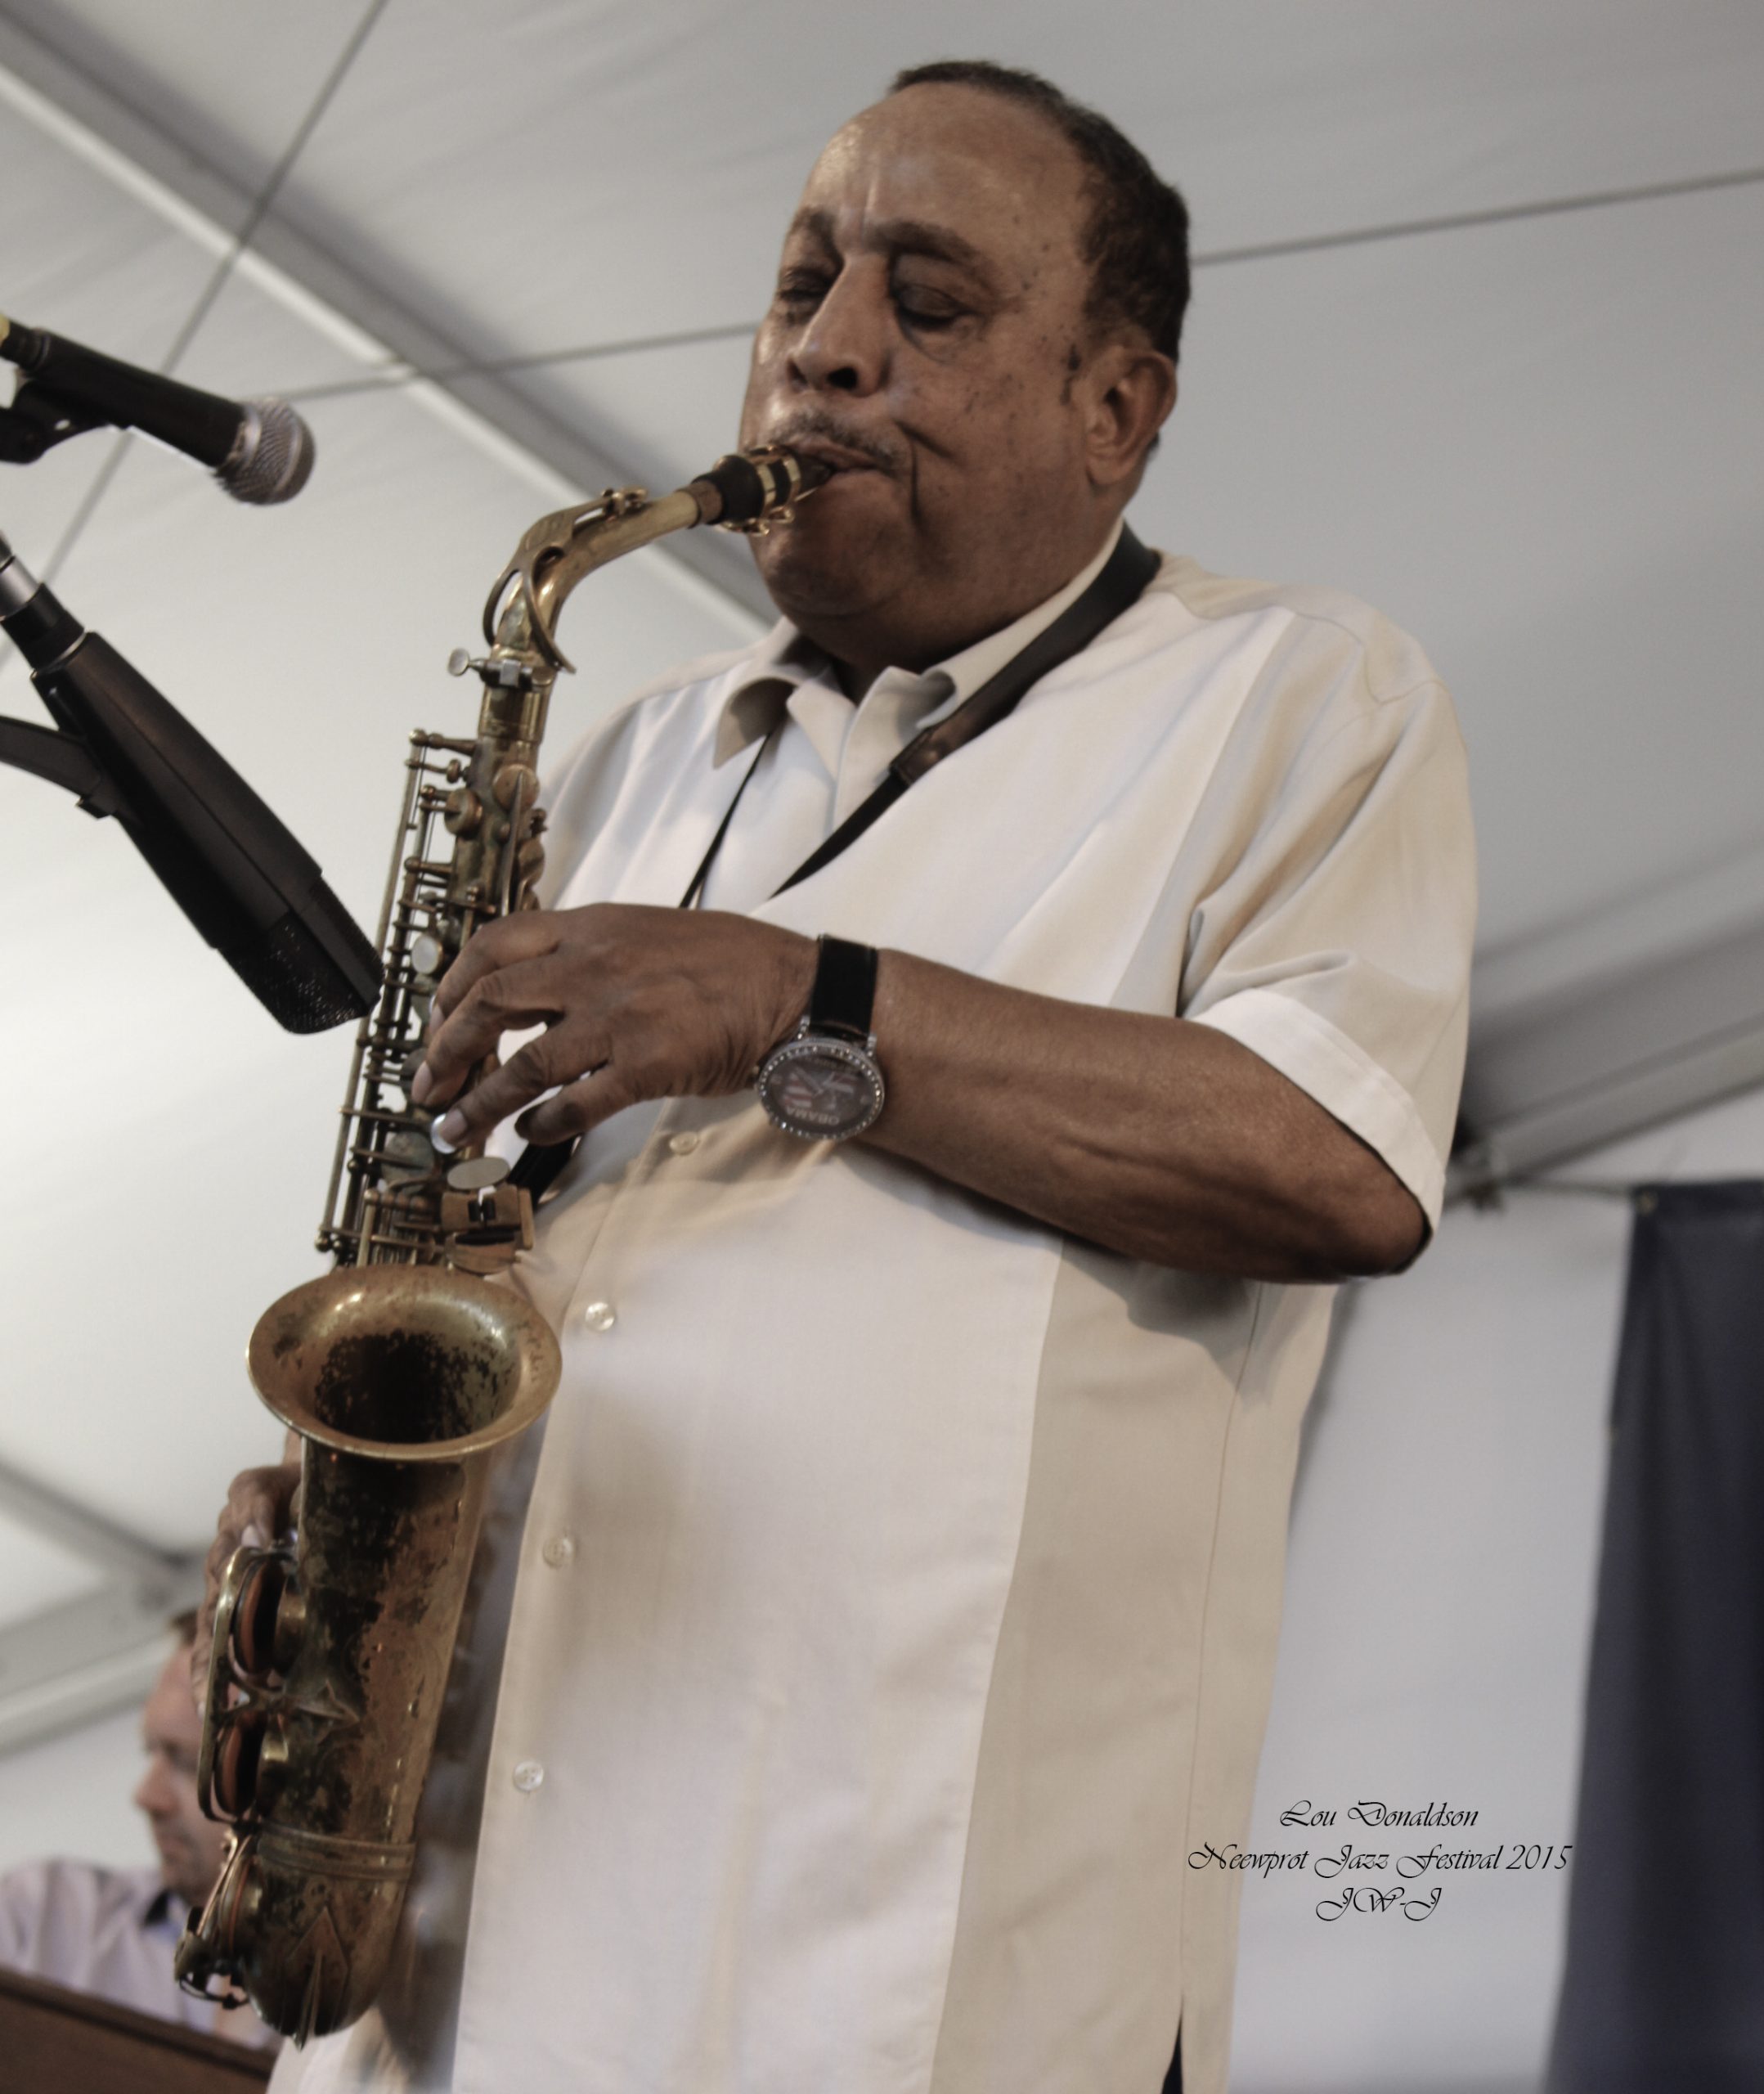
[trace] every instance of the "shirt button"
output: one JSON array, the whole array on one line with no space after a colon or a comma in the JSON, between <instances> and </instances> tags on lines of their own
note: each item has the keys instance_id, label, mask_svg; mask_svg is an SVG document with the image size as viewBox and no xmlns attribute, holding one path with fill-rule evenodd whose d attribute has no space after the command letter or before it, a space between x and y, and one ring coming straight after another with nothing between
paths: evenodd
<instances>
[{"instance_id":1,"label":"shirt button","mask_svg":"<svg viewBox=\"0 0 1764 2094\"><path fill-rule=\"evenodd\" d=\"M699 1144L701 1137L698 1132L689 1130L675 1133L670 1138L668 1146L672 1153L681 1157L692 1153Z\"/></svg>"},{"instance_id":2,"label":"shirt button","mask_svg":"<svg viewBox=\"0 0 1764 2094\"><path fill-rule=\"evenodd\" d=\"M611 1304L598 1300L587 1305L582 1312L583 1320L589 1329L596 1332L604 1332L612 1328L617 1321L616 1311Z\"/></svg>"},{"instance_id":3,"label":"shirt button","mask_svg":"<svg viewBox=\"0 0 1764 2094\"><path fill-rule=\"evenodd\" d=\"M545 1771L541 1764L534 1760L523 1760L515 1766L512 1777L514 1786L523 1793L530 1793L538 1789L543 1782Z\"/></svg>"},{"instance_id":4,"label":"shirt button","mask_svg":"<svg viewBox=\"0 0 1764 2094\"><path fill-rule=\"evenodd\" d=\"M575 1542L568 1534L552 1536L545 1543L542 1551L544 1561L551 1567L561 1567L568 1564L575 1556Z\"/></svg>"}]
</instances>

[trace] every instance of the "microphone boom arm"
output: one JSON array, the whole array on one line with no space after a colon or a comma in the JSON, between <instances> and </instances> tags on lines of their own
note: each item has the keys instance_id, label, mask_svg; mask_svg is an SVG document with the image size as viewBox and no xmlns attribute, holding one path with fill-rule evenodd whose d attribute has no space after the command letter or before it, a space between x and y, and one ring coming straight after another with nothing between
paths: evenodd
<instances>
[{"instance_id":1,"label":"microphone boom arm","mask_svg":"<svg viewBox=\"0 0 1764 2094\"><path fill-rule=\"evenodd\" d=\"M0 765L26 771L60 786L74 794L81 809L99 819L119 813L124 805L117 787L84 743L70 734L6 716L0 716Z\"/></svg>"}]
</instances>

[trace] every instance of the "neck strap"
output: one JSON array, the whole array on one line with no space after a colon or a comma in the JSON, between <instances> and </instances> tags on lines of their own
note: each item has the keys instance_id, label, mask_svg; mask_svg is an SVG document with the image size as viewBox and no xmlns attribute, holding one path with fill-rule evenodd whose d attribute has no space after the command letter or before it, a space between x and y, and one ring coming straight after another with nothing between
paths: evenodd
<instances>
[{"instance_id":1,"label":"neck strap","mask_svg":"<svg viewBox=\"0 0 1764 2094\"><path fill-rule=\"evenodd\" d=\"M1138 598L1158 569L1159 559L1124 525L1115 548L1102 569L1076 600L949 715L922 730L901 751L873 792L774 892L780 895L837 858L928 771L1009 715L1028 690L1065 661L1079 653ZM768 735L744 775L680 905L695 906L725 838L735 811L770 740Z\"/></svg>"}]
</instances>

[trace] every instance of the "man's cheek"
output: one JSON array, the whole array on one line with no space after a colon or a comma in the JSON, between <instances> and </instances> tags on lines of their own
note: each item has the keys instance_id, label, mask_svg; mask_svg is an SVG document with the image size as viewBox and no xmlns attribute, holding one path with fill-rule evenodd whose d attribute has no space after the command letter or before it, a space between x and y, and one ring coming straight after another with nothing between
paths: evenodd
<instances>
[{"instance_id":1,"label":"man's cheek","mask_svg":"<svg viewBox=\"0 0 1764 2094\"><path fill-rule=\"evenodd\" d=\"M738 442L743 447L755 443L765 420L768 400L773 384L772 362L767 350L765 330L762 329L756 342L740 413Z\"/></svg>"}]
</instances>

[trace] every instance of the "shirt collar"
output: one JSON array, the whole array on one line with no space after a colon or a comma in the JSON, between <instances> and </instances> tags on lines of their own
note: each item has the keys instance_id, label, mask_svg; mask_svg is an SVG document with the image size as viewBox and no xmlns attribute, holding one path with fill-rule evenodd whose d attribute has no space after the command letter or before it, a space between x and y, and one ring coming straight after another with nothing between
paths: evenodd
<instances>
[{"instance_id":1,"label":"shirt collar","mask_svg":"<svg viewBox=\"0 0 1764 2094\"><path fill-rule=\"evenodd\" d=\"M713 762L718 767L772 730L779 719L792 691L802 683L831 673L825 657L786 619L780 619L757 646L725 700L718 725Z\"/></svg>"},{"instance_id":2,"label":"shirt collar","mask_svg":"<svg viewBox=\"0 0 1764 2094\"><path fill-rule=\"evenodd\" d=\"M834 681L831 664L825 654L786 619L780 619L759 645L724 702L716 733L713 763L720 766L770 733L779 721L793 691L806 681ZM955 710L1058 618L1096 577L1118 543L1124 523L1119 519L1093 558L1059 591L1020 618L917 676L893 668L883 672L886 677L910 681L922 688L924 703L917 723L920 729Z\"/></svg>"}]
</instances>

